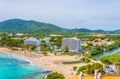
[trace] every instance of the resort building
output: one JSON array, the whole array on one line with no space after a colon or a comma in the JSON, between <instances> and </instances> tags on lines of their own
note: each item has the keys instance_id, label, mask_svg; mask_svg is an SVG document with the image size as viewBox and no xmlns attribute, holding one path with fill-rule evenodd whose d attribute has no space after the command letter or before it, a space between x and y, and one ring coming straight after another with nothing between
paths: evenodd
<instances>
[{"instance_id":1,"label":"resort building","mask_svg":"<svg viewBox=\"0 0 120 79\"><path fill-rule=\"evenodd\" d=\"M74 38L63 38L62 41L62 49L68 48L68 51L73 52L80 52L81 50L81 43L80 39Z\"/></svg>"},{"instance_id":2,"label":"resort building","mask_svg":"<svg viewBox=\"0 0 120 79\"><path fill-rule=\"evenodd\" d=\"M52 38L44 38L43 40L47 43L45 44L49 44L50 43L50 39Z\"/></svg>"},{"instance_id":3,"label":"resort building","mask_svg":"<svg viewBox=\"0 0 120 79\"><path fill-rule=\"evenodd\" d=\"M31 37L29 38L25 40L24 39L24 44L32 44L36 45L36 50L40 50L40 46L38 45L40 45L40 41L38 39Z\"/></svg>"}]
</instances>

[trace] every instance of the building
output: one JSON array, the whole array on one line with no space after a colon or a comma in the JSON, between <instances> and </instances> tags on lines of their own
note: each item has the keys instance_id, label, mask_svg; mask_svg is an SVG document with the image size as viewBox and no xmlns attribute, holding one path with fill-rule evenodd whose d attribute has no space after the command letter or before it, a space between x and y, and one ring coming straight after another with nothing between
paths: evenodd
<instances>
[{"instance_id":1,"label":"building","mask_svg":"<svg viewBox=\"0 0 120 79\"><path fill-rule=\"evenodd\" d=\"M40 41L38 39L31 37L29 38L25 40L24 39L24 44L32 44L36 45L36 50L40 50L40 46L38 45L40 45Z\"/></svg>"},{"instance_id":2,"label":"building","mask_svg":"<svg viewBox=\"0 0 120 79\"><path fill-rule=\"evenodd\" d=\"M49 44L50 43L50 39L52 38L44 38L43 40L47 43L45 44Z\"/></svg>"},{"instance_id":3,"label":"building","mask_svg":"<svg viewBox=\"0 0 120 79\"><path fill-rule=\"evenodd\" d=\"M68 51L73 52L80 52L81 50L81 43L80 39L74 38L63 38L62 41L62 49L65 49L67 46L68 50Z\"/></svg>"}]
</instances>

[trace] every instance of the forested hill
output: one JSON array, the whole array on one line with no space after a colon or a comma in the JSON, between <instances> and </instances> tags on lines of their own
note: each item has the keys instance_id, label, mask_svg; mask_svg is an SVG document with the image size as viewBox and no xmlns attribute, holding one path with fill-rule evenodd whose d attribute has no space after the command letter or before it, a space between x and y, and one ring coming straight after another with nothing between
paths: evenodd
<instances>
[{"instance_id":1,"label":"forested hill","mask_svg":"<svg viewBox=\"0 0 120 79\"><path fill-rule=\"evenodd\" d=\"M5 32L21 32L34 33L34 32L41 33L59 33L65 31L66 31L66 30L62 28L52 24L40 22L35 21L31 20L27 21L28 20L15 19L11 19L9 20L5 20L7 21L0 22L0 31Z\"/></svg>"},{"instance_id":2,"label":"forested hill","mask_svg":"<svg viewBox=\"0 0 120 79\"><path fill-rule=\"evenodd\" d=\"M120 30L112 31L97 30L92 30L83 28L77 29L68 29L62 28L56 25L48 23L33 21L34 20L29 20L15 19L11 19L1 22L0 23L0 31L3 32L17 32L32 33L48 33L46 34L55 33L67 33L71 32L76 33L76 32L79 33L120 33Z\"/></svg>"}]
</instances>

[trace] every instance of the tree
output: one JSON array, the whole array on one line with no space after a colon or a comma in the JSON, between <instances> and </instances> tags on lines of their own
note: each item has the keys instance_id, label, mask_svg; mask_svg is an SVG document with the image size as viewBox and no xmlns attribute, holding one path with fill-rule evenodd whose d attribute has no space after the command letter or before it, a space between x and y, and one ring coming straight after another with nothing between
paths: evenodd
<instances>
[{"instance_id":1,"label":"tree","mask_svg":"<svg viewBox=\"0 0 120 79\"><path fill-rule=\"evenodd\" d=\"M1 45L0 43L1 46L12 47L21 47L22 43L23 45L23 40L17 39L13 39L7 36L5 36L1 38Z\"/></svg>"},{"instance_id":2,"label":"tree","mask_svg":"<svg viewBox=\"0 0 120 79\"><path fill-rule=\"evenodd\" d=\"M103 66L102 65L98 63L95 63L91 65L89 64L85 66L80 67L78 70L78 74L81 72L83 72L87 74L93 74L96 69L98 69L102 71L103 71Z\"/></svg>"},{"instance_id":3,"label":"tree","mask_svg":"<svg viewBox=\"0 0 120 79\"><path fill-rule=\"evenodd\" d=\"M47 77L47 79L65 79L65 77L61 74L54 72L56 73L49 74Z\"/></svg>"},{"instance_id":4,"label":"tree","mask_svg":"<svg viewBox=\"0 0 120 79\"><path fill-rule=\"evenodd\" d=\"M66 46L64 50L66 52L68 52L68 46Z\"/></svg>"},{"instance_id":5,"label":"tree","mask_svg":"<svg viewBox=\"0 0 120 79\"><path fill-rule=\"evenodd\" d=\"M44 51L46 51L47 46L48 45L44 43L39 46L41 46L41 50Z\"/></svg>"},{"instance_id":6,"label":"tree","mask_svg":"<svg viewBox=\"0 0 120 79\"><path fill-rule=\"evenodd\" d=\"M74 72L77 68L75 65L73 68Z\"/></svg>"}]
</instances>

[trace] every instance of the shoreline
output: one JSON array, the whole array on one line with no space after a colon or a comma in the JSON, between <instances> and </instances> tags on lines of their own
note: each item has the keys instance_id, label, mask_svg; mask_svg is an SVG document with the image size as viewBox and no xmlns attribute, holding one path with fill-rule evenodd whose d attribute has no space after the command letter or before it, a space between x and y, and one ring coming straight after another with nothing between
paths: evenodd
<instances>
[{"instance_id":1,"label":"shoreline","mask_svg":"<svg viewBox=\"0 0 120 79\"><path fill-rule=\"evenodd\" d=\"M62 61L75 61L79 60L77 57L77 60L75 56L53 56L55 55L51 56L53 55L49 56L44 56L37 54L34 53L36 52L26 52L26 53L23 51L14 51L10 49L4 47L0 47L0 52L8 54L16 57L27 61L34 65L36 65L36 66L44 68L44 69L49 71L56 72L63 74L65 77L66 78L71 78L69 77L73 76L73 72L72 67L73 69L74 65L68 65L62 64ZM81 66L85 64L79 64L76 66Z\"/></svg>"},{"instance_id":2,"label":"shoreline","mask_svg":"<svg viewBox=\"0 0 120 79\"><path fill-rule=\"evenodd\" d=\"M24 59L23 57L16 55L18 54L12 53L11 54L12 50L11 50L7 48L5 48L0 47L0 51L2 53L4 53L15 57L16 58L17 58L27 61L32 65L37 65L35 64L30 60L26 58ZM7 49L7 51L5 50L3 50L3 49ZM8 51L9 50L9 53ZM15 51L14 50L14 52L15 52ZM2 50L1 49L2 48Z\"/></svg>"},{"instance_id":3,"label":"shoreline","mask_svg":"<svg viewBox=\"0 0 120 79\"><path fill-rule=\"evenodd\" d=\"M17 52L21 53L23 51L15 51L8 48L2 47L0 47L0 52L3 53L13 56L16 58L18 58L29 62L31 64L29 65L34 65L38 67L43 68L46 70L50 70L49 69L45 69L47 68L41 66L37 64L33 61L32 61L30 57L22 55L22 56L16 53L19 53ZM14 53L13 54L13 52L14 52Z\"/></svg>"}]
</instances>

